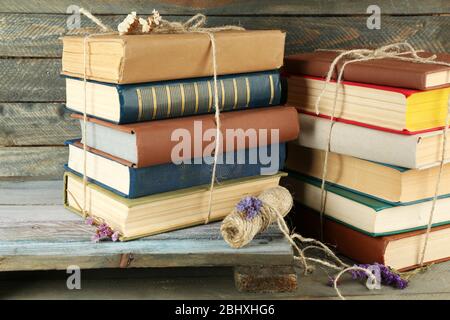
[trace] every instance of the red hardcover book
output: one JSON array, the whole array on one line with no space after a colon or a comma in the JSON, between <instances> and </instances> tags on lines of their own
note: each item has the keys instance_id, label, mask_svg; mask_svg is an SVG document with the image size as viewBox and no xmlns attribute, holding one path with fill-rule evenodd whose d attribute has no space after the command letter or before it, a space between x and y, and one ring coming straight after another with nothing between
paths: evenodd
<instances>
[{"instance_id":1,"label":"red hardcover book","mask_svg":"<svg viewBox=\"0 0 450 320\"><path fill-rule=\"evenodd\" d=\"M450 82L450 67L445 65L417 63L397 60L390 58L381 59L351 63L346 66L344 71L343 78L349 81L387 86L400 87L424 90L448 86ZM339 53L331 51L318 51L314 52L292 55L285 58L285 69L288 73L300 75L307 75L321 77L325 77L332 63ZM450 63L450 54L442 53L436 55L436 61L440 61ZM335 78L343 64L347 60L343 59L338 64L333 76ZM427 52L423 52L418 54L423 57L429 57L434 54Z\"/></svg>"},{"instance_id":2,"label":"red hardcover book","mask_svg":"<svg viewBox=\"0 0 450 320\"><path fill-rule=\"evenodd\" d=\"M349 226L339 223L325 217L323 227L323 242L330 246L340 253L360 263L372 264L376 262L383 264L402 271L417 267L422 246L425 234L425 230L419 230L379 237L373 237L363 233ZM450 260L450 226L448 224L432 228L430 235L427 253L425 256L425 263L440 262ZM296 231L304 236L319 239L320 235L320 224L319 213L296 202L293 210L290 214L296 226Z\"/></svg>"},{"instance_id":3,"label":"red hardcover book","mask_svg":"<svg viewBox=\"0 0 450 320\"><path fill-rule=\"evenodd\" d=\"M182 153L178 160L200 158L214 145L213 138L204 136L205 132L215 133L216 124L214 114L176 118L164 120L118 125L98 119L88 117L87 128L87 146L91 147L132 163L134 167L144 167L173 162L172 153L177 146L181 148L181 143L186 137L188 148L182 149L188 152L176 152L177 156ZM299 127L296 108L287 106L252 109L235 112L225 112L220 114L223 152L230 152L245 148L254 148L274 143L281 143L296 139L299 132ZM272 141L272 130L278 130L278 141ZM248 139L250 131L256 132L255 139ZM234 136L227 137L227 129L231 129ZM75 113L73 117L81 120L83 116ZM243 137L244 143L240 146ZM235 141L227 141L231 138Z\"/></svg>"}]
</instances>

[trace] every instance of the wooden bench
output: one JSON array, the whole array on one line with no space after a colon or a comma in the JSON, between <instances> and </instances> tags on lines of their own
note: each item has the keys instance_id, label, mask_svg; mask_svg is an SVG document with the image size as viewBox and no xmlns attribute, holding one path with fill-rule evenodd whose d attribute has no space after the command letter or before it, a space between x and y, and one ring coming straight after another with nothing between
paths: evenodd
<instances>
[{"instance_id":1,"label":"wooden bench","mask_svg":"<svg viewBox=\"0 0 450 320\"><path fill-rule=\"evenodd\" d=\"M84 223L83 219L62 207L62 181L28 181L26 182L0 182L0 271L45 270L60 270L74 264L82 269L103 268L191 267L196 266L208 267L219 266L234 267L235 284L239 291L250 292L273 292L294 291L297 286L297 277L293 267L293 250L276 226L272 226L249 245L241 249L232 249L220 236L220 223L214 223L153 236L129 242L116 242L108 241L94 243L90 240L95 228Z\"/></svg>"}]
</instances>

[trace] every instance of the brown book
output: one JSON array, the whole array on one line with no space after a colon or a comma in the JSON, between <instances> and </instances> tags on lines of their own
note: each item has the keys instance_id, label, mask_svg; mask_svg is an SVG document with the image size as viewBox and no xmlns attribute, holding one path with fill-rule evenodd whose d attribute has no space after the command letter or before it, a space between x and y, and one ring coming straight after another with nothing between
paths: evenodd
<instances>
[{"instance_id":1,"label":"brown book","mask_svg":"<svg viewBox=\"0 0 450 320\"><path fill-rule=\"evenodd\" d=\"M209 76L213 75L210 39L207 34L195 33L179 34L125 35L101 35L90 37L87 41L87 55L86 70L87 78L98 81L123 84L128 83L137 83ZM278 30L256 30L252 31L224 31L215 33L218 75L241 73L278 69L282 66L284 53L285 33ZM63 38L62 73L69 76L83 77L84 71L84 38L79 36L67 36Z\"/></svg>"},{"instance_id":2,"label":"brown book","mask_svg":"<svg viewBox=\"0 0 450 320\"><path fill-rule=\"evenodd\" d=\"M210 149L214 145L213 140L201 139L205 131L214 132L216 127L214 115L204 115L130 124L118 125L94 118L88 118L86 126L87 146L97 149L130 162L136 167L142 167L173 162L172 153L175 147L180 145L184 138L172 134L178 129L180 134L189 135L190 139L187 145L191 147L186 154L182 152L174 152L183 159L201 158L206 148ZM299 127L296 108L288 106L273 107L247 110L236 112L225 112L220 115L223 140L222 145L224 153L245 148L254 148L274 143L281 143L296 139L299 132ZM227 129L242 129L233 133L237 134L232 137L233 141L227 141ZM271 141L271 130L279 130L279 141ZM256 139L247 139L253 128ZM74 118L82 119L82 115L74 114Z\"/></svg>"},{"instance_id":3,"label":"brown book","mask_svg":"<svg viewBox=\"0 0 450 320\"><path fill-rule=\"evenodd\" d=\"M339 252L357 262L371 264L376 262L384 264L398 270L407 270L417 266L425 235L425 230L419 230L386 236L378 237L372 237L356 230L325 217L323 227L324 243L333 247ZM425 263L440 262L450 260L450 225L448 224L432 228L429 239L427 251L425 258ZM296 202L293 211L291 214L296 226L296 231L304 236L319 239L320 235L320 224L319 213Z\"/></svg>"},{"instance_id":4,"label":"brown book","mask_svg":"<svg viewBox=\"0 0 450 320\"><path fill-rule=\"evenodd\" d=\"M442 65L416 63L386 58L382 59L360 62L351 63L346 66L343 76L344 80L348 81L387 86L424 90L435 88L448 86L450 82L450 67ZM314 52L292 55L285 58L285 70L290 74L297 74L321 77L325 77L333 60L337 57L338 53L325 51ZM450 63L450 54L443 53L437 55L436 61L440 61ZM333 76L335 78L345 61L343 58L338 65ZM428 52L418 53L423 57L428 57L433 54Z\"/></svg>"}]
</instances>

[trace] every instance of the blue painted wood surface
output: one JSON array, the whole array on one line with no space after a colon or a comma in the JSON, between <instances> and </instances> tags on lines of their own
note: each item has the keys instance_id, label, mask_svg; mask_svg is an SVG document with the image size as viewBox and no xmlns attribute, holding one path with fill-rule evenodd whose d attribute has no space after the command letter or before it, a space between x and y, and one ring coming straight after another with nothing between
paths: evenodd
<instances>
[{"instance_id":1,"label":"blue painted wood surface","mask_svg":"<svg viewBox=\"0 0 450 320\"><path fill-rule=\"evenodd\" d=\"M58 181L29 181L27 182L0 182L0 209L0 270L64 269L69 264L80 264L85 268L119 267L131 253L133 261L130 266L139 267L188 266L228 266L251 265L293 265L292 248L277 228L273 226L259 236L249 245L241 249L232 249L220 236L220 222L171 232L127 242L107 242L92 243L90 239L96 228L85 224L82 218L63 208L61 203L62 183Z\"/></svg>"}]
</instances>

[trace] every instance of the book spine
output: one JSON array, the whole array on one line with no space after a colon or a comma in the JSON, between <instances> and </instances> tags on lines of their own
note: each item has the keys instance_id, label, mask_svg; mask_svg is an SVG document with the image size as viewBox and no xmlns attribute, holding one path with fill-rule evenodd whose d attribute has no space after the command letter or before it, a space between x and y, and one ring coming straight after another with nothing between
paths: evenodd
<instances>
[{"instance_id":1,"label":"book spine","mask_svg":"<svg viewBox=\"0 0 450 320\"><path fill-rule=\"evenodd\" d=\"M121 124L145 121L158 120L185 116L214 113L214 83L212 77L204 78L131 85L118 85L121 108ZM218 104L221 111L230 111L251 108L279 105L281 100L282 88L278 70L232 75L218 77Z\"/></svg>"},{"instance_id":2,"label":"book spine","mask_svg":"<svg viewBox=\"0 0 450 320\"><path fill-rule=\"evenodd\" d=\"M210 160L196 164L195 158L191 164L165 164L141 168L130 168L130 185L129 198L133 198L181 189L202 185L210 183L212 166ZM218 162L216 175L218 182L227 180L260 175L263 171L266 174L275 174L282 169L285 161L286 153L286 147L284 143L283 144L269 145L263 153L259 148L246 149L236 152L222 154ZM261 156L261 153L266 154L272 161L269 165ZM230 163L230 153L233 160L231 164ZM251 163L250 159L255 159L257 160ZM261 170L266 167L266 172ZM252 158L252 154L257 156Z\"/></svg>"}]
</instances>

